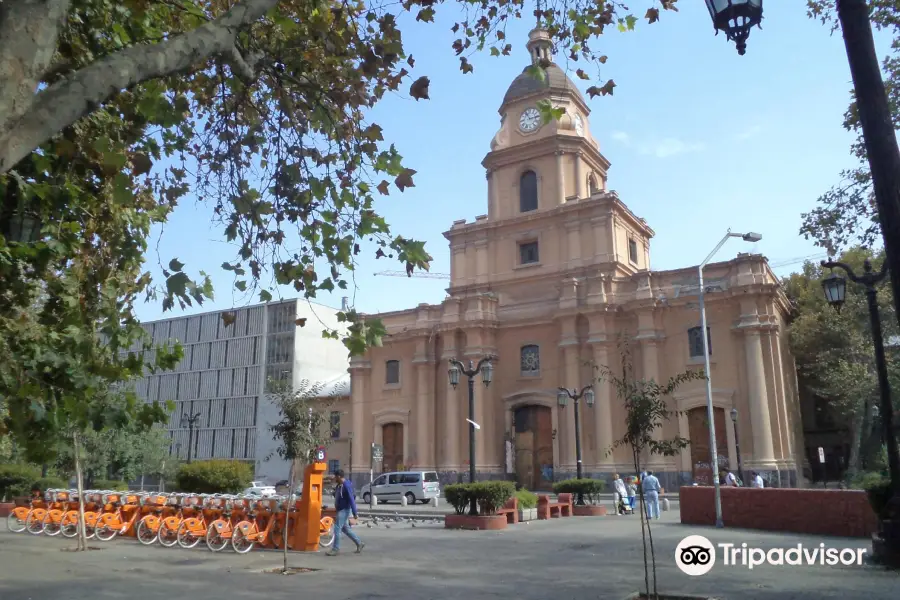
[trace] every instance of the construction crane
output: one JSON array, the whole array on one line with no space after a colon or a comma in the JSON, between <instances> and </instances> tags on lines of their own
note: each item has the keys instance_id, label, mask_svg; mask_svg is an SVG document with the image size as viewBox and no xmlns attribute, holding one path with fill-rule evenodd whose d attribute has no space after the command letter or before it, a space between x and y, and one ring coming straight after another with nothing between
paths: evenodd
<instances>
[{"instance_id":1,"label":"construction crane","mask_svg":"<svg viewBox=\"0 0 900 600\"><path fill-rule=\"evenodd\" d=\"M450 274L425 272L415 272L409 275L404 271L382 271L373 274L376 276L406 277L410 277L432 279L441 279L450 280Z\"/></svg>"}]
</instances>

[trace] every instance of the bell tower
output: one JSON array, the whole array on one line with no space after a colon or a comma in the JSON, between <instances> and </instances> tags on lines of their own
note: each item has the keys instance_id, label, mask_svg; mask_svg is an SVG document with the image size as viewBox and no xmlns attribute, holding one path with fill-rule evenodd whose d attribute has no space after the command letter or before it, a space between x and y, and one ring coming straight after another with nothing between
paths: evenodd
<instances>
[{"instance_id":1,"label":"bell tower","mask_svg":"<svg viewBox=\"0 0 900 600\"><path fill-rule=\"evenodd\" d=\"M526 213L551 209L573 199L583 199L606 189L608 162L599 151L598 143L591 134L589 124L590 111L582 95L570 78L554 61L554 49L550 33L539 25L529 33L527 47L531 63L511 83L500 106L501 124L491 143L491 150L482 162L488 179L488 220L500 220L516 217ZM564 110L563 116L556 120L549 115L550 107Z\"/></svg>"}]
</instances>

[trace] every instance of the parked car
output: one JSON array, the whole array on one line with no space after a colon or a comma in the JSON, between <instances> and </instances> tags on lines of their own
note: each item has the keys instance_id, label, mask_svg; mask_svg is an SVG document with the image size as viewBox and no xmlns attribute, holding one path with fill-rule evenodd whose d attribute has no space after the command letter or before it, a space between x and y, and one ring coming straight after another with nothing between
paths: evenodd
<instances>
[{"instance_id":1,"label":"parked car","mask_svg":"<svg viewBox=\"0 0 900 600\"><path fill-rule=\"evenodd\" d=\"M276 495L275 486L268 485L264 482L260 481L253 481L249 488L245 489L243 493L244 495L248 495L266 497L271 497Z\"/></svg>"},{"instance_id":2,"label":"parked car","mask_svg":"<svg viewBox=\"0 0 900 600\"><path fill-rule=\"evenodd\" d=\"M287 496L289 492L289 480L281 480L275 484L276 493L280 496ZM302 495L302 484L297 484L294 489L294 495L298 500Z\"/></svg>"},{"instance_id":3,"label":"parked car","mask_svg":"<svg viewBox=\"0 0 900 600\"><path fill-rule=\"evenodd\" d=\"M359 489L363 502L369 503L372 491L380 503L388 501L394 501L399 502L401 497L405 496L409 505L419 501L427 504L431 499L440 497L441 492L437 472L433 471L410 471L406 472L391 472L380 475L373 481L372 485L366 484Z\"/></svg>"}]
</instances>

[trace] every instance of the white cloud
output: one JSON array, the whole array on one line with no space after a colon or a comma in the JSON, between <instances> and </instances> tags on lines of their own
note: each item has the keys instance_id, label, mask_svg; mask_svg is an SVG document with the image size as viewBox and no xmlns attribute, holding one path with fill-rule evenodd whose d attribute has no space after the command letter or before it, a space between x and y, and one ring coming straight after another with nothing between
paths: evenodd
<instances>
[{"instance_id":1,"label":"white cloud","mask_svg":"<svg viewBox=\"0 0 900 600\"><path fill-rule=\"evenodd\" d=\"M626 146L633 148L640 154L654 156L658 158L663 159L689 153L698 152L705 149L705 145L701 143L689 143L676 138L669 137L658 139L652 139L648 141L634 141L628 133L620 131L616 131L611 134L612 139L621 143Z\"/></svg>"},{"instance_id":2,"label":"white cloud","mask_svg":"<svg viewBox=\"0 0 900 600\"><path fill-rule=\"evenodd\" d=\"M739 141L745 141L757 136L762 132L762 127L759 125L754 125L749 127L737 135L736 138Z\"/></svg>"}]
</instances>

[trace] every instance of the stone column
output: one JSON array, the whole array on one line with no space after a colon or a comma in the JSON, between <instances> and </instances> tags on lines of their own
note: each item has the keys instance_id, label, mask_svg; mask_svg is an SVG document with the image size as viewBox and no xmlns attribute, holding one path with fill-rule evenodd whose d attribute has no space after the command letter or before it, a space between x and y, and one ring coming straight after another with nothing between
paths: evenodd
<instances>
[{"instance_id":1,"label":"stone column","mask_svg":"<svg viewBox=\"0 0 900 600\"><path fill-rule=\"evenodd\" d=\"M367 471L369 466L369 454L368 450L373 441L368 434L368 430L365 425L365 401L371 370L370 362L363 360L353 360L349 368L351 375L351 425L354 438L352 462L356 471Z\"/></svg>"},{"instance_id":2,"label":"stone column","mask_svg":"<svg viewBox=\"0 0 900 600\"><path fill-rule=\"evenodd\" d=\"M432 364L427 356L419 356L414 359L417 375L415 421L416 457L415 465L423 469L431 469L435 467L434 448L435 438L431 435L429 423L433 421L432 410L434 406L433 395L433 387L431 379L432 369Z\"/></svg>"},{"instance_id":3,"label":"stone column","mask_svg":"<svg viewBox=\"0 0 900 600\"><path fill-rule=\"evenodd\" d=\"M568 242L568 264L569 268L575 268L581 266L582 261L581 258L582 253L581 240L581 221L566 221L564 225L567 232Z\"/></svg>"},{"instance_id":4,"label":"stone column","mask_svg":"<svg viewBox=\"0 0 900 600\"><path fill-rule=\"evenodd\" d=\"M582 157L580 151L574 154L574 169L576 185L575 186L575 193L579 199L584 198L588 195L585 192L585 178L583 177L582 166Z\"/></svg>"},{"instance_id":5,"label":"stone column","mask_svg":"<svg viewBox=\"0 0 900 600\"><path fill-rule=\"evenodd\" d=\"M594 381L595 403L594 410L594 428L597 452L596 461L597 465L613 465L615 456L606 453L614 441L611 405L616 396L613 386L606 378L601 381ZM588 342L592 344L594 363L599 366L609 366L609 354L605 335L603 339L591 338Z\"/></svg>"},{"instance_id":6,"label":"stone column","mask_svg":"<svg viewBox=\"0 0 900 600\"><path fill-rule=\"evenodd\" d=\"M474 245L476 254L476 283L487 283L489 274L488 261L488 240L485 239L474 241Z\"/></svg>"},{"instance_id":7,"label":"stone column","mask_svg":"<svg viewBox=\"0 0 900 600\"><path fill-rule=\"evenodd\" d=\"M496 188L493 175L493 170L488 169L486 172L486 176L488 187L488 213L489 219L494 219L498 218L497 212L497 206L495 194L496 194Z\"/></svg>"},{"instance_id":8,"label":"stone column","mask_svg":"<svg viewBox=\"0 0 900 600\"><path fill-rule=\"evenodd\" d=\"M768 399L760 331L756 329L747 329L745 333L745 350L747 366L748 397L751 421L753 444L753 454L754 462L774 462L774 452Z\"/></svg>"},{"instance_id":9,"label":"stone column","mask_svg":"<svg viewBox=\"0 0 900 600\"><path fill-rule=\"evenodd\" d=\"M565 189L564 162L564 156L563 152L559 151L556 154L557 179L558 205L564 204L566 200Z\"/></svg>"},{"instance_id":10,"label":"stone column","mask_svg":"<svg viewBox=\"0 0 900 600\"><path fill-rule=\"evenodd\" d=\"M459 440L460 416L459 407L460 389L464 390L464 376L462 376L456 390L449 384L449 376L445 382L446 388L446 399L443 418L443 429L440 433L443 441L443 451L439 468L443 471L458 471L460 466L459 447ZM449 359L456 358L456 347L453 333L449 332L445 338L448 343L442 356L442 365L449 367Z\"/></svg>"}]
</instances>

